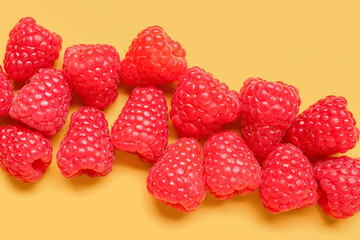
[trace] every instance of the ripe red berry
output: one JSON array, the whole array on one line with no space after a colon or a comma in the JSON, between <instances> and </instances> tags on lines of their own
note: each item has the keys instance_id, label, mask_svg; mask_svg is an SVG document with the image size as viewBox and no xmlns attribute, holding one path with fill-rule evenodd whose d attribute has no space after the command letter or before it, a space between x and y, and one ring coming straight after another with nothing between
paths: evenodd
<instances>
[{"instance_id":1,"label":"ripe red berry","mask_svg":"<svg viewBox=\"0 0 360 240\"><path fill-rule=\"evenodd\" d=\"M152 86L140 88L134 89L116 121L113 126L111 132L111 139L113 144L116 149L138 154L140 159L145 162L155 162L163 155L168 143L168 110L166 100L162 91Z\"/></svg>"},{"instance_id":2,"label":"ripe red berry","mask_svg":"<svg viewBox=\"0 0 360 240\"><path fill-rule=\"evenodd\" d=\"M57 155L57 163L63 175L68 178L76 177L85 174L91 177L100 177L105 176L111 172L115 160L115 156L112 144L110 140L110 136L108 128L108 123L103 112L93 107L82 107L76 112L72 114L69 129L66 136L61 143Z\"/></svg>"},{"instance_id":3,"label":"ripe red berry","mask_svg":"<svg viewBox=\"0 0 360 240\"><path fill-rule=\"evenodd\" d=\"M33 182L37 181L42 177L52 160L52 148L50 140L46 138L39 132L34 132L29 129L16 125L0 127L0 167L13 177L24 182Z\"/></svg>"},{"instance_id":4,"label":"ripe red berry","mask_svg":"<svg viewBox=\"0 0 360 240\"><path fill-rule=\"evenodd\" d=\"M62 71L51 68L40 69L40 71L30 78L30 82L19 90L12 102L9 114L13 119L20 121L32 128L43 133L48 136L54 136L63 126L67 117L69 107L71 98L71 90Z\"/></svg>"},{"instance_id":5,"label":"ripe red berry","mask_svg":"<svg viewBox=\"0 0 360 240\"><path fill-rule=\"evenodd\" d=\"M57 60L61 49L62 39L58 34L53 33L41 26L36 24L36 22L32 17L27 17L21 19L11 31L9 35L9 39L7 43L4 61L4 69L12 80L17 81L27 81L30 77L36 73L42 68L48 68L53 66L55 61Z\"/></svg>"},{"instance_id":6,"label":"ripe red berry","mask_svg":"<svg viewBox=\"0 0 360 240\"><path fill-rule=\"evenodd\" d=\"M260 78L248 78L245 82L240 92L241 114L242 134L244 141L253 152L260 164L265 160L267 155L275 149L296 117L301 102L298 91L295 87L279 82L269 82Z\"/></svg>"},{"instance_id":7,"label":"ripe red berry","mask_svg":"<svg viewBox=\"0 0 360 240\"><path fill-rule=\"evenodd\" d=\"M225 200L231 198L235 195L245 195L254 191L261 184L261 170L253 154L245 144L238 134L234 132L226 131L211 136L206 142L204 148L204 177L210 191L216 198Z\"/></svg>"},{"instance_id":8,"label":"ripe red berry","mask_svg":"<svg viewBox=\"0 0 360 240\"><path fill-rule=\"evenodd\" d=\"M121 79L125 84L133 86L158 85L170 83L176 81L184 73L187 68L186 53L179 42L173 41L160 26L153 26L147 28L140 32L134 40L133 40L125 57L121 63L122 68L121 75Z\"/></svg>"},{"instance_id":9,"label":"ripe red berry","mask_svg":"<svg viewBox=\"0 0 360 240\"><path fill-rule=\"evenodd\" d=\"M317 203L317 184L311 166L306 157L298 148L291 144L282 145L281 144L276 147L274 151L269 154L266 160L263 164L262 171L262 181L259 191L261 199L265 208L271 212L274 213L284 212L293 209L299 209L303 207L310 207Z\"/></svg>"},{"instance_id":10,"label":"ripe red berry","mask_svg":"<svg viewBox=\"0 0 360 240\"><path fill-rule=\"evenodd\" d=\"M179 79L179 83L173 96L171 103L170 117L177 132L182 137L195 137L200 138L208 136L219 131L224 124L234 121L240 115L240 104L239 97L237 92L229 89L227 85L214 78L211 74L198 67L193 67L188 69L184 75Z\"/></svg>"},{"instance_id":11,"label":"ripe red berry","mask_svg":"<svg viewBox=\"0 0 360 240\"><path fill-rule=\"evenodd\" d=\"M196 210L205 197L206 191L206 186L203 177L203 166L201 153L202 151L201 147L195 139L191 138L181 138L181 139L172 144L170 144L162 158L158 160L150 170L147 179L147 187L150 194L157 200L182 212L188 212Z\"/></svg>"},{"instance_id":12,"label":"ripe red berry","mask_svg":"<svg viewBox=\"0 0 360 240\"><path fill-rule=\"evenodd\" d=\"M337 153L344 153L353 148L354 148L359 139L359 130L356 126L356 122L351 112L347 108L347 102L344 97L329 96L320 100L311 106L298 116L288 131L285 137L285 141L289 142L299 147L309 158L313 163L319 158Z\"/></svg>"},{"instance_id":13,"label":"ripe red berry","mask_svg":"<svg viewBox=\"0 0 360 240\"><path fill-rule=\"evenodd\" d=\"M66 49L64 57L63 70L69 82L75 91L79 93L86 105L101 109L105 108L113 102L114 102L118 95L118 86L120 82L119 75L121 67L120 66L120 58L118 53L115 48L109 45L101 44L94 45L90 44L89 45L82 44L69 47Z\"/></svg>"},{"instance_id":14,"label":"ripe red berry","mask_svg":"<svg viewBox=\"0 0 360 240\"><path fill-rule=\"evenodd\" d=\"M314 165L314 173L319 186L318 192L319 198L318 203L325 213L337 219L344 219L352 216L360 211L360 158L355 159L345 156L340 157L331 157L319 162Z\"/></svg>"},{"instance_id":15,"label":"ripe red berry","mask_svg":"<svg viewBox=\"0 0 360 240\"><path fill-rule=\"evenodd\" d=\"M3 71L2 67L0 65L0 116L6 116L9 114L10 106L12 100L14 96L13 88L13 84L12 83L8 77Z\"/></svg>"}]
</instances>

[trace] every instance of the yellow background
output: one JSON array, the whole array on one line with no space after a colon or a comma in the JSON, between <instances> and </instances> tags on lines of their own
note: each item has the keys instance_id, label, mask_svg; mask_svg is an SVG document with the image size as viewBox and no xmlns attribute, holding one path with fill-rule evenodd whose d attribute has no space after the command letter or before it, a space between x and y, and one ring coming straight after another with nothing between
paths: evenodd
<instances>
[{"instance_id":1,"label":"yellow background","mask_svg":"<svg viewBox=\"0 0 360 240\"><path fill-rule=\"evenodd\" d=\"M189 66L201 66L234 89L239 90L247 77L256 76L273 81L282 81L299 87L303 104L301 110L323 97L332 94L345 96L354 115L360 121L359 95L360 67L359 1L273 1L195 1L114 1L103 0L99 1L18 1L2 0L1 4L0 25L0 55L2 60L9 31L22 16L33 16L39 24L63 36L63 48L55 67L61 69L64 49L70 45L82 43L106 43L115 46L123 59L132 39L145 27L156 24L163 26L170 36L181 43L186 50ZM360 214L345 221L335 221L323 214L318 206L272 216L263 208L257 192L244 197L236 197L229 201L220 201L208 194L198 210L189 214L182 214L157 202L147 193L145 182L149 165L140 162L137 157L123 152L116 152L117 161L111 174L105 178L91 179L84 177L70 180L63 177L57 167L55 158L42 179L34 184L24 184L11 178L4 172L0 170L0 239L157 239L329 239L358 239L360 232ZM105 112L110 125L115 121L131 91L121 83L119 90L119 98ZM75 94L66 126L52 140L55 155L60 142L66 134L71 113L84 104ZM174 86L163 87L169 101ZM360 145L348 154L355 157L360 155ZM170 125L170 143L178 138ZM1 126L10 122L9 118L0 118ZM237 122L226 128L236 129Z\"/></svg>"}]
</instances>

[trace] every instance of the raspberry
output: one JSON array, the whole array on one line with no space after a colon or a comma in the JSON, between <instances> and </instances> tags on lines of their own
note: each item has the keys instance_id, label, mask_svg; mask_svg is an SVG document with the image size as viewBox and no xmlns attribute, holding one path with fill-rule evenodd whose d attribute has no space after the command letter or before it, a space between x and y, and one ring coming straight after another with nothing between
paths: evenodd
<instances>
[{"instance_id":1,"label":"raspberry","mask_svg":"<svg viewBox=\"0 0 360 240\"><path fill-rule=\"evenodd\" d=\"M345 156L339 157L330 157L316 163L313 168L315 176L319 186L318 191L319 198L318 203L325 213L337 219L344 219L352 216L360 211L360 158L355 159Z\"/></svg>"},{"instance_id":2,"label":"raspberry","mask_svg":"<svg viewBox=\"0 0 360 240\"><path fill-rule=\"evenodd\" d=\"M171 103L170 117L177 132L181 136L202 138L219 131L224 124L234 121L240 115L240 104L239 97L237 92L229 89L227 85L214 78L211 74L198 67L193 67L188 69L184 75L179 79L179 83L173 96Z\"/></svg>"},{"instance_id":3,"label":"raspberry","mask_svg":"<svg viewBox=\"0 0 360 240\"><path fill-rule=\"evenodd\" d=\"M353 148L354 148L359 139L359 129L355 126L356 122L351 112L347 108L347 102L344 97L328 96L325 98L320 100L311 106L298 116L288 131L285 137L285 141L289 142L299 147L309 158L313 163L319 158L337 153L344 153Z\"/></svg>"},{"instance_id":4,"label":"raspberry","mask_svg":"<svg viewBox=\"0 0 360 240\"><path fill-rule=\"evenodd\" d=\"M204 148L204 177L210 191L216 198L225 200L229 199L238 194L245 195L254 191L261 184L261 170L252 152L248 148L238 134L234 132L226 131L211 136L206 142Z\"/></svg>"},{"instance_id":5,"label":"raspberry","mask_svg":"<svg viewBox=\"0 0 360 240\"><path fill-rule=\"evenodd\" d=\"M173 41L160 26L153 26L147 28L140 32L134 40L133 40L125 57L121 63L122 68L121 77L122 80L125 84L133 86L158 85L170 83L176 81L187 69L186 53L179 42Z\"/></svg>"},{"instance_id":6,"label":"raspberry","mask_svg":"<svg viewBox=\"0 0 360 240\"><path fill-rule=\"evenodd\" d=\"M33 182L37 181L42 177L52 160L52 148L50 140L46 138L39 132L34 132L29 129L16 125L0 127L0 167L13 177L24 182Z\"/></svg>"},{"instance_id":7,"label":"raspberry","mask_svg":"<svg viewBox=\"0 0 360 240\"><path fill-rule=\"evenodd\" d=\"M27 17L21 19L11 31L9 35L9 39L6 47L6 51L4 61L4 69L12 80L25 82L42 68L48 68L53 66L55 61L57 60L61 49L62 39L58 34L53 33L41 26L36 24L36 22L32 17Z\"/></svg>"},{"instance_id":8,"label":"raspberry","mask_svg":"<svg viewBox=\"0 0 360 240\"><path fill-rule=\"evenodd\" d=\"M82 107L76 112L72 114L69 129L66 136L61 143L57 155L57 163L63 175L68 178L76 177L85 174L91 177L100 177L105 176L110 173L115 161L115 156L108 129L108 123L103 112L93 107Z\"/></svg>"},{"instance_id":9,"label":"raspberry","mask_svg":"<svg viewBox=\"0 0 360 240\"><path fill-rule=\"evenodd\" d=\"M118 95L118 86L120 82L119 73L121 68L119 55L115 48L109 45L102 44L90 45L81 44L72 46L66 49L64 57L63 70L69 82L77 93L78 92L86 105L101 109L105 108L113 102L114 102Z\"/></svg>"},{"instance_id":10,"label":"raspberry","mask_svg":"<svg viewBox=\"0 0 360 240\"><path fill-rule=\"evenodd\" d=\"M13 119L21 121L30 127L45 134L50 137L55 135L64 125L67 117L71 98L71 90L69 87L63 72L52 68L47 68L41 70L30 78L30 82L22 88L19 91L12 102L9 114Z\"/></svg>"},{"instance_id":11,"label":"raspberry","mask_svg":"<svg viewBox=\"0 0 360 240\"><path fill-rule=\"evenodd\" d=\"M196 210L205 197L206 191L206 186L203 177L203 166L201 152L202 151L201 147L195 139L191 138L181 138L181 139L172 144L169 145L163 157L158 160L150 170L147 179L147 187L150 194L157 200L182 212L188 212Z\"/></svg>"},{"instance_id":12,"label":"raspberry","mask_svg":"<svg viewBox=\"0 0 360 240\"><path fill-rule=\"evenodd\" d=\"M13 85L12 83L8 77L3 71L2 67L0 65L0 116L7 116L9 113L11 101L13 99L14 95L13 89Z\"/></svg>"},{"instance_id":13,"label":"raspberry","mask_svg":"<svg viewBox=\"0 0 360 240\"><path fill-rule=\"evenodd\" d=\"M291 144L279 144L274 151L269 154L262 167L262 181L259 191L261 199L265 208L274 213L284 212L293 209L299 209L303 207L309 207L317 203L317 184L311 166L306 157L298 148Z\"/></svg>"},{"instance_id":14,"label":"raspberry","mask_svg":"<svg viewBox=\"0 0 360 240\"><path fill-rule=\"evenodd\" d=\"M301 102L298 90L293 86L285 84L282 82L269 82L260 78L248 78L245 82L240 92L241 114L242 134L244 141L252 151L260 164L265 160L267 155L275 149L296 117Z\"/></svg>"},{"instance_id":15,"label":"raspberry","mask_svg":"<svg viewBox=\"0 0 360 240\"><path fill-rule=\"evenodd\" d=\"M168 110L166 100L162 91L152 86L140 88L135 88L132 92L122 111L112 128L111 133L111 139L113 144L116 149L138 154L141 160L145 162L155 162L163 155L168 143Z\"/></svg>"}]
</instances>

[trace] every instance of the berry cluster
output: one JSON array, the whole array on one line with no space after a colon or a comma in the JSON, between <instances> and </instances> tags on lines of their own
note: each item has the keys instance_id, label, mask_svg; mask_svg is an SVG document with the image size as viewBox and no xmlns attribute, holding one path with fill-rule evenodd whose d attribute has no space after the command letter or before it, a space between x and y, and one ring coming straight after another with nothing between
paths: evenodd
<instances>
[{"instance_id":1,"label":"berry cluster","mask_svg":"<svg viewBox=\"0 0 360 240\"><path fill-rule=\"evenodd\" d=\"M116 48L105 44L81 44L68 47L65 51L62 70L52 69L62 47L62 40L60 36L37 24L33 18L28 17L20 20L10 32L4 60L5 75L0 65L0 116L9 116L19 123L0 127L0 167L11 176L24 182L35 182L43 176L52 159L52 146L49 138L57 134L63 127L67 117L73 90L79 94L86 106L72 114L69 129L56 154L58 168L67 179L85 174L91 177L107 176L112 170L115 160L115 149L137 154L142 161L153 163L147 178L147 189L155 199L182 212L189 212L197 209L205 197L207 190L217 198L223 200L231 199L234 195L247 195L258 189L264 207L272 213L276 213L313 206L318 203L325 213L337 219L347 218L360 211L360 158L334 157L333 154L346 152L354 147L358 141L360 133L352 114L347 108L347 101L344 97L328 96L320 100L298 115L301 102L298 89L282 82L272 82L257 78L248 78L239 92L233 90L200 67L195 66L188 68L185 51L179 42L175 41L159 26L147 27L136 36L122 62ZM102 111L117 99L119 82L135 87L110 131L105 115ZM178 85L172 98L170 112L164 94L157 86L176 81ZM220 131L225 125L241 117L241 136L233 131ZM176 143L168 144L169 119L180 137ZM11 80L26 82L15 96ZM203 149L196 139L207 138Z\"/></svg>"}]
</instances>

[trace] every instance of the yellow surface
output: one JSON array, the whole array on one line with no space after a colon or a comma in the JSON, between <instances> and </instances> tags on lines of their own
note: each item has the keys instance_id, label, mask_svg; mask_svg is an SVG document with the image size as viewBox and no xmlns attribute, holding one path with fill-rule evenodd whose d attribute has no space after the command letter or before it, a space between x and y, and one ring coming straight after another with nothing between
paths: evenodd
<instances>
[{"instance_id":1,"label":"yellow surface","mask_svg":"<svg viewBox=\"0 0 360 240\"><path fill-rule=\"evenodd\" d=\"M106 43L115 46L123 59L132 39L145 27L156 24L163 26L170 36L181 43L186 50L189 66L201 66L234 89L239 90L246 77L257 76L273 81L279 80L297 86L300 91L303 104L301 110L328 94L345 95L354 114L360 121L359 66L360 46L359 15L360 1L273 1L168 1L89 1L17 1L3 0L1 4L0 25L0 55L2 60L9 31L21 17L32 16L42 25L62 36L64 41L60 59L56 63L57 68L61 68L64 49L71 45L81 43ZM94 179L83 177L71 180L64 178L57 167L55 159L42 179L34 184L24 184L9 178L5 172L0 171L0 239L160 239L294 239L358 239L360 232L360 214L345 221L336 221L324 215L318 206L277 215L271 215L262 206L257 193L244 197L236 197L229 201L220 201L208 194L198 210L189 214L182 214L157 202L147 193L145 181L149 165L140 162L137 157L123 152L116 152L117 161L111 174L104 178ZM112 125L131 91L122 84L119 89L119 98L105 112L110 125ZM66 125L52 140L55 155L60 142L68 130L70 113ZM71 107L70 114L83 104L76 95ZM170 100L173 86L164 87L168 101ZM348 154L354 157L360 155L360 145ZM170 143L178 139L171 125ZM1 125L9 123L9 118L0 118ZM236 129L236 123L227 128Z\"/></svg>"}]
</instances>

